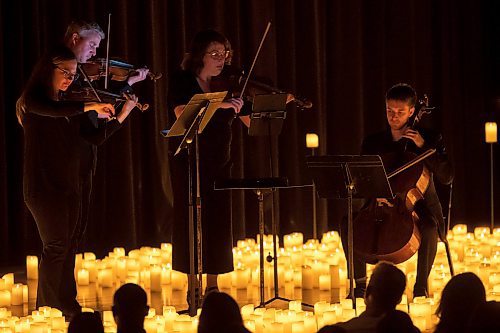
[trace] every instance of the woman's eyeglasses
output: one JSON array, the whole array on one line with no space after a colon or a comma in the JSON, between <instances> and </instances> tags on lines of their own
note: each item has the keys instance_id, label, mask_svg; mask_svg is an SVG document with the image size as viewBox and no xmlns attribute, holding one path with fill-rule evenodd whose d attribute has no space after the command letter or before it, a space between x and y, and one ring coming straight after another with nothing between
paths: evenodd
<instances>
[{"instance_id":1,"label":"woman's eyeglasses","mask_svg":"<svg viewBox=\"0 0 500 333\"><path fill-rule=\"evenodd\" d=\"M69 80L77 80L79 76L79 73L72 73L69 71L65 69L58 67L60 66L55 66L56 68L62 72L64 77Z\"/></svg>"},{"instance_id":2,"label":"woman's eyeglasses","mask_svg":"<svg viewBox=\"0 0 500 333\"><path fill-rule=\"evenodd\" d=\"M224 51L216 51L206 52L206 54L210 55L211 58L215 60L220 60L227 59L230 55L230 51L228 50Z\"/></svg>"}]
</instances>

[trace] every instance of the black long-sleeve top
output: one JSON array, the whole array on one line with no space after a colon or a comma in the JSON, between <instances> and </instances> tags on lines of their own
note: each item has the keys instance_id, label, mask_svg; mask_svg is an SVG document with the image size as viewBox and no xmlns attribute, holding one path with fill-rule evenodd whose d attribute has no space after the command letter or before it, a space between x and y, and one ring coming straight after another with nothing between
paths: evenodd
<instances>
[{"instance_id":1,"label":"black long-sleeve top","mask_svg":"<svg viewBox=\"0 0 500 333\"><path fill-rule=\"evenodd\" d=\"M400 154L404 151L405 143L407 141L406 151L414 153L418 155L432 148L436 148L436 153L425 159L425 165L432 173L428 188L424 195L424 203L429 209L434 217L442 220L441 208L438 196L436 192L433 179L436 178L441 184L449 185L453 180L454 172L447 153L441 134L422 128L417 129L424 140L424 147L418 148L412 140L405 140L393 141L392 135L390 129L369 136L364 139L362 146L362 154L371 155Z\"/></svg>"},{"instance_id":2,"label":"black long-sleeve top","mask_svg":"<svg viewBox=\"0 0 500 333\"><path fill-rule=\"evenodd\" d=\"M98 125L97 114L92 111L84 113L84 103L73 101L55 101L41 95L27 96L23 125L25 141L24 156L24 196L35 196L47 193L60 193L68 195L73 195L79 193L80 179L91 172L94 166L95 156L95 146L103 142L122 125L116 120L111 121L104 125Z\"/></svg>"}]
</instances>

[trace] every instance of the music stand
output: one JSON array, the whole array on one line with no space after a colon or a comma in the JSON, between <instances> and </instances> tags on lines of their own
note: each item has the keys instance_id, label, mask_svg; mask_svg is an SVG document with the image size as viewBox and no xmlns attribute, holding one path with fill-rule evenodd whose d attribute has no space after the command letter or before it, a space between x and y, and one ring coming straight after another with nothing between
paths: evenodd
<instances>
[{"instance_id":1,"label":"music stand","mask_svg":"<svg viewBox=\"0 0 500 333\"><path fill-rule=\"evenodd\" d=\"M188 174L189 230L189 256L190 260L189 287L189 305L188 312L191 316L195 316L197 311L197 304L201 304L200 299L196 299L196 296L201 297L201 295L197 295L193 289L196 283L195 264L195 248L197 253L198 272L199 276L198 281L198 285L200 292L202 289L202 256L201 249L202 245L201 206L200 180L199 163L199 146L198 144L199 136L202 132L227 94L227 90L223 92L198 94L194 95L188 103L179 117L169 130L162 130L161 134L167 137L183 136L182 140L177 149L174 156L178 154L182 149L187 148L188 152ZM193 193L196 193L196 234L194 228L194 218L195 214L193 198ZM196 190L193 189L194 184L192 167L193 163L193 158L195 163L196 183Z\"/></svg>"},{"instance_id":2,"label":"music stand","mask_svg":"<svg viewBox=\"0 0 500 333\"><path fill-rule=\"evenodd\" d=\"M325 156L308 156L305 160L310 171L317 190L318 196L323 198L348 199L348 261L350 281L350 292L354 308L356 307L356 302L354 294L353 237L352 198L359 198L365 199L372 198L393 198L394 196L388 180L386 172L380 156L376 155L329 155Z\"/></svg>"}]
</instances>

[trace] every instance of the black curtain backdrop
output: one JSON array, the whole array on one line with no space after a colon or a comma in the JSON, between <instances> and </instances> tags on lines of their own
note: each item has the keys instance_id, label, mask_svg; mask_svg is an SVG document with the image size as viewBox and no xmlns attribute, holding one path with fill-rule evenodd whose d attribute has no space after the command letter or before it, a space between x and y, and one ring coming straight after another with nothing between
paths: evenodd
<instances>
[{"instance_id":1,"label":"black curtain backdrop","mask_svg":"<svg viewBox=\"0 0 500 333\"><path fill-rule=\"evenodd\" d=\"M152 109L142 114L135 110L121 130L100 148L87 248L102 256L118 245L129 249L170 240L172 221L171 192L165 139L158 134L167 125L168 74L178 67L192 37L200 29L213 28L225 33L236 52L232 63L248 70L268 20L273 23L255 68L255 75L269 78L278 87L309 98L314 104L312 109L301 111L290 105L282 132L278 138L270 139L249 137L241 124L234 122L233 169L234 177L263 177L273 175L287 176L292 184L311 184L305 165L305 156L311 154L305 146L305 133L316 132L320 138L319 154L357 154L364 135L385 129L384 93L392 85L399 82L411 83L420 95L427 93L437 110L425 123L442 131L456 169L453 198L452 223L466 223L470 226L489 225L490 207L489 147L484 143L484 121L499 118L499 46L498 1L407 0L351 1L290 0L134 1L89 0L83 1L18 1L1 1L0 69L0 265L14 265L23 262L25 254L40 253L40 242L35 224L23 203L22 191L23 135L15 117L15 103L36 61L43 51L61 40L68 24L75 18L97 21L106 31L108 13L112 14L110 54L136 64L147 64L151 69L165 76L155 84L148 80L134 86L141 101L150 103ZM281 234L297 231L304 232L306 237L312 237L311 188L283 190L274 198L275 216L279 219ZM234 192L234 240L257 234L257 205L254 193ZM338 228L339 219L345 214L345 202L320 200L318 207L319 232ZM500 165L500 148L495 144L496 171ZM500 200L496 195L496 219L499 226ZM97 53L105 57L106 38ZM500 176L497 171L495 180L497 192L500 192ZM267 200L268 218L272 207L271 200ZM274 163L269 161L270 150Z\"/></svg>"}]
</instances>

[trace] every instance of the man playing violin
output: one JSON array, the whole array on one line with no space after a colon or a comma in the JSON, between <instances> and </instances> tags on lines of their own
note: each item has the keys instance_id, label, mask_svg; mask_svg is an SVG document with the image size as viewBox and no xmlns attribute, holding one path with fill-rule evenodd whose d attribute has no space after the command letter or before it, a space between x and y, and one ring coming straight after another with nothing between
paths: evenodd
<instances>
[{"instance_id":1,"label":"man playing violin","mask_svg":"<svg viewBox=\"0 0 500 333\"><path fill-rule=\"evenodd\" d=\"M415 90L408 84L401 83L393 86L386 92L386 114L388 126L387 130L366 137L363 141L361 155L382 155L391 154L397 158L402 158L404 152L414 153L418 155L434 147L436 152L424 160L424 164L431 173L429 185L422 199L415 204L415 211L420 219L417 224L421 237L421 243L418 251L417 274L413 292L414 297L427 295L428 291L427 281L436 255L438 232L444 232L444 223L442 209L434 184L434 177L442 184L449 185L453 179L453 170L446 151L442 137L439 133L423 128L411 128L410 120L414 115L417 98ZM357 284L353 294L357 297L362 297L366 287L366 264L355 252L354 259L354 277ZM341 232L343 245L347 250L347 228L344 220ZM387 199L376 199L379 205L392 205ZM406 162L401 160L400 166Z\"/></svg>"},{"instance_id":2,"label":"man playing violin","mask_svg":"<svg viewBox=\"0 0 500 333\"><path fill-rule=\"evenodd\" d=\"M97 48L99 47L101 40L105 38L105 34L99 25L95 22L73 21L67 28L64 38L64 44L73 51L77 59L78 63L87 63L92 57L96 55ZM149 69L145 68L135 70L133 75L129 76L127 80L128 89L129 88L136 83L144 80L147 76Z\"/></svg>"}]
</instances>

